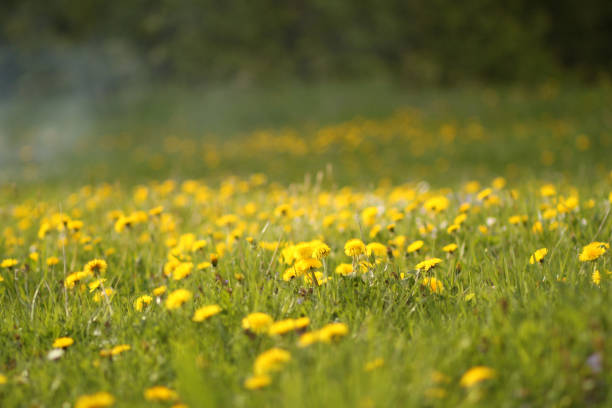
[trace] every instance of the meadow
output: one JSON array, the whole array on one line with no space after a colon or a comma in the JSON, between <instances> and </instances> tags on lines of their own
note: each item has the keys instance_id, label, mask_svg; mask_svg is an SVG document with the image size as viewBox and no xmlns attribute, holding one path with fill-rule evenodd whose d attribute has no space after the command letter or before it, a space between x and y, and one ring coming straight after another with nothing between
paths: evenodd
<instances>
[{"instance_id":1,"label":"meadow","mask_svg":"<svg viewBox=\"0 0 612 408\"><path fill-rule=\"evenodd\" d=\"M15 121L5 126L4 164L0 173L0 401L1 407L73 407L344 406L361 407L402 406L611 406L611 265L609 245L612 240L612 88L569 88L551 82L529 88L472 88L406 91L383 83L249 91L225 90L190 96L171 90L90 107L96 118L70 132L64 126L40 138L28 106L10 112Z\"/></svg>"}]
</instances>

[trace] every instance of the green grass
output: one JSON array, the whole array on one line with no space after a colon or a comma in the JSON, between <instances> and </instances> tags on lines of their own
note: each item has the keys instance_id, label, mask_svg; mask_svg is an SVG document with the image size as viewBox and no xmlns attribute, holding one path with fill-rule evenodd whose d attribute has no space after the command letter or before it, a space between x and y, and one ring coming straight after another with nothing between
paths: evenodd
<instances>
[{"instance_id":1,"label":"green grass","mask_svg":"<svg viewBox=\"0 0 612 408\"><path fill-rule=\"evenodd\" d=\"M72 406L81 395L108 390L120 407L171 406L172 402L149 403L142 394L154 385L170 386L189 407L226 406L610 406L612 350L609 340L612 277L609 251L593 262L579 262L581 248L592 241L612 242L610 153L609 89L472 89L403 91L386 84L339 84L322 87L296 86L274 90L213 90L203 95L167 90L152 97L120 100L95 115L85 144L43 158L32 138L20 137L10 146L31 145L32 155L6 166L0 202L0 259L16 258L19 266L0 270L0 372L8 381L0 386L0 406ZM276 337L245 333L240 321L251 312L266 312L276 320L309 316L311 331L335 321L347 324L348 334L334 342L298 347L299 332ZM286 283L280 252L260 248L260 242L291 244L319 238L332 248L320 270L333 279L317 288L300 277ZM394 257L373 265L367 273L345 277L333 273L338 264L352 262L343 249L347 240L378 241L397 251ZM97 257L108 261L105 285L116 291L109 303L95 300L87 287L64 288L63 279ZM259 354L274 346L291 352L291 361L271 375L271 386L256 391L243 387ZM195 297L176 310L165 310L166 294L139 313L133 301L161 285L190 290ZM202 263L214 252L224 252L218 264L176 281L162 272L171 252L185 262ZM126 215L163 205L166 219L151 217L118 233L108 213L117 209ZM267 128L275 138L289 127L296 133L289 146L304 143L309 151L278 151L279 139L267 146L252 144L255 133ZM495 369L496 376L466 389L459 384L463 373L479 364ZM71 336L75 341L56 362L46 359L56 337ZM171 241L189 233L208 243L202 252L192 252ZM224 311L199 324L191 320L195 308L217 303ZM479 201L475 195L503 175L509 184L492 192L500 201ZM437 194L449 198L449 208L436 214L424 209L424 201ZM57 229L59 213L84 222L80 233ZM419 253L406 254L404 247L389 242L402 234L408 243L421 238L425 244ZM339 139L327 150L316 146L319 129L329 129ZM447 232L465 201L473 204L459 231ZM430 256L444 261L429 273L415 271L415 265ZM579 204L568 213L545 213L573 195ZM132 349L112 358L99 356L100 350L127 343ZM435 277L445 285L443 293L435 293L423 283L424 276ZM34 130L15 119L11 135L36 135ZM530 255L542 246L549 250L542 264L529 264ZM380 208L371 226L360 214L370 205ZM404 214L392 233L385 227L394 222L392 208ZM231 226L217 224L224 213L239 217ZM544 197L539 188L552 181L556 194ZM259 186L249 176L262 171L269 181ZM383 366L366 372L363 365L380 357ZM446 140L441 128L452 125L456 137ZM527 215L525 224L510 224L511 215ZM204 159L212 145L217 151L219 162ZM344 137L357 127L362 132L359 141ZM163 180L175 180L173 191L162 191ZM467 180L478 180L481 187L468 192ZM288 216L279 215L279 206L288 204L292 211ZM441 249L452 242L459 246L453 255ZM52 228L40 238L39 227L47 221ZM593 270L600 270L601 284L592 282ZM53 255L61 260L53 267L44 261ZM389 120L398 107L408 114ZM531 230L538 220L544 225L542 233ZM375 237L369 237L374 225L383 227ZM328 215L337 216L333 224L323 225ZM40 254L38 262L28 259L33 250ZM587 135L588 146L580 148L581 135ZM244 209L248 203L256 204L254 213ZM149 195L137 196L144 186ZM420 230L429 223L434 231Z\"/></svg>"}]
</instances>

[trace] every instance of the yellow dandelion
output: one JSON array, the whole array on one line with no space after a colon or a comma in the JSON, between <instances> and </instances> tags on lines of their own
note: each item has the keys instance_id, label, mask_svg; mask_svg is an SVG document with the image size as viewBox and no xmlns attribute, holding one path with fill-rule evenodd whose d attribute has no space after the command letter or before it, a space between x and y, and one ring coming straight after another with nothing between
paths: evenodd
<instances>
[{"instance_id":1,"label":"yellow dandelion","mask_svg":"<svg viewBox=\"0 0 612 408\"><path fill-rule=\"evenodd\" d=\"M378 242L373 242L366 245L366 252L368 256L373 256L379 258L381 258L387 256L387 249L386 245L383 244Z\"/></svg>"},{"instance_id":2,"label":"yellow dandelion","mask_svg":"<svg viewBox=\"0 0 612 408\"><path fill-rule=\"evenodd\" d=\"M314 243L312 252L311 254L312 258L318 259L318 260L322 259L330 254L331 250L331 248L326 244L322 242L319 241Z\"/></svg>"},{"instance_id":3,"label":"yellow dandelion","mask_svg":"<svg viewBox=\"0 0 612 408\"><path fill-rule=\"evenodd\" d=\"M476 366L471 368L461 376L460 385L463 387L471 387L485 380L495 377L496 373L495 370L485 366Z\"/></svg>"},{"instance_id":4,"label":"yellow dandelion","mask_svg":"<svg viewBox=\"0 0 612 408\"><path fill-rule=\"evenodd\" d=\"M74 340L70 337L62 337L55 339L55 340L52 346L54 348L66 348L70 346L74 343Z\"/></svg>"},{"instance_id":5,"label":"yellow dandelion","mask_svg":"<svg viewBox=\"0 0 612 408\"><path fill-rule=\"evenodd\" d=\"M110 393L106 392L100 392L92 394L83 395L78 398L73 408L101 408L108 407L112 406L115 402L115 398Z\"/></svg>"},{"instance_id":6,"label":"yellow dandelion","mask_svg":"<svg viewBox=\"0 0 612 408\"><path fill-rule=\"evenodd\" d=\"M193 318L192 316L192 321L197 322L202 322L207 319L221 312L222 310L220 306L216 304L212 304L198 308L194 313Z\"/></svg>"},{"instance_id":7,"label":"yellow dandelion","mask_svg":"<svg viewBox=\"0 0 612 408\"><path fill-rule=\"evenodd\" d=\"M253 370L256 375L268 374L268 373L281 370L284 364L291 360L291 356L290 353L282 349L275 347L264 352L259 355L256 359L254 363Z\"/></svg>"},{"instance_id":8,"label":"yellow dandelion","mask_svg":"<svg viewBox=\"0 0 612 408\"><path fill-rule=\"evenodd\" d=\"M453 243L447 245L442 248L444 252L451 253L455 252L456 251L458 247L457 244Z\"/></svg>"},{"instance_id":9,"label":"yellow dandelion","mask_svg":"<svg viewBox=\"0 0 612 408\"><path fill-rule=\"evenodd\" d=\"M268 333L269 335L274 336L285 334L292 331L296 329L295 320L293 319L285 319L273 323L269 328Z\"/></svg>"},{"instance_id":10,"label":"yellow dandelion","mask_svg":"<svg viewBox=\"0 0 612 408\"><path fill-rule=\"evenodd\" d=\"M53 256L48 258L47 257L46 262L47 266L53 266L57 265L60 261L58 257Z\"/></svg>"},{"instance_id":11,"label":"yellow dandelion","mask_svg":"<svg viewBox=\"0 0 612 408\"><path fill-rule=\"evenodd\" d=\"M176 400L178 397L177 393L173 390L167 387L163 386L155 386L150 388L149 388L144 391L144 396L146 400L151 401L167 401Z\"/></svg>"},{"instance_id":12,"label":"yellow dandelion","mask_svg":"<svg viewBox=\"0 0 612 408\"><path fill-rule=\"evenodd\" d=\"M165 305L168 310L173 310L178 308L182 306L183 304L191 299L193 295L189 290L183 289L177 289L169 294L166 300Z\"/></svg>"},{"instance_id":13,"label":"yellow dandelion","mask_svg":"<svg viewBox=\"0 0 612 408\"><path fill-rule=\"evenodd\" d=\"M329 323L319 330L319 341L327 343L341 338L348 334L348 326L343 323Z\"/></svg>"},{"instance_id":14,"label":"yellow dandelion","mask_svg":"<svg viewBox=\"0 0 612 408\"><path fill-rule=\"evenodd\" d=\"M64 281L64 286L69 289L74 287L76 283L77 282L90 276L92 276L91 275L83 271L78 271L68 275Z\"/></svg>"},{"instance_id":15,"label":"yellow dandelion","mask_svg":"<svg viewBox=\"0 0 612 408\"><path fill-rule=\"evenodd\" d=\"M100 275L104 274L107 269L108 265L107 265L106 261L105 261L101 259L95 259L90 261L86 264L84 268L84 272L90 273L93 275Z\"/></svg>"},{"instance_id":16,"label":"yellow dandelion","mask_svg":"<svg viewBox=\"0 0 612 408\"><path fill-rule=\"evenodd\" d=\"M300 275L301 274L305 272L310 270L315 269L322 267L322 263L318 260L313 258L308 258L310 259L301 259L296 262L294 266L294 267Z\"/></svg>"},{"instance_id":17,"label":"yellow dandelion","mask_svg":"<svg viewBox=\"0 0 612 408\"><path fill-rule=\"evenodd\" d=\"M182 262L177 266L176 266L172 272L172 276L173 280L181 280L190 275L192 271L194 266L192 262Z\"/></svg>"},{"instance_id":18,"label":"yellow dandelion","mask_svg":"<svg viewBox=\"0 0 612 408\"><path fill-rule=\"evenodd\" d=\"M607 249L609 249L609 244L607 243L594 241L583 247L582 251L579 256L579 260L583 262L592 261L597 259L601 256L606 253Z\"/></svg>"},{"instance_id":19,"label":"yellow dandelion","mask_svg":"<svg viewBox=\"0 0 612 408\"><path fill-rule=\"evenodd\" d=\"M100 351L100 356L103 357L115 356L120 354L131 349L131 346L126 344L121 344L123 345L117 345L110 349L105 349Z\"/></svg>"},{"instance_id":20,"label":"yellow dandelion","mask_svg":"<svg viewBox=\"0 0 612 408\"><path fill-rule=\"evenodd\" d=\"M424 245L424 241L420 240L418 240L413 242L407 247L406 252L409 253L413 253L419 251Z\"/></svg>"},{"instance_id":21,"label":"yellow dandelion","mask_svg":"<svg viewBox=\"0 0 612 408\"><path fill-rule=\"evenodd\" d=\"M308 317L302 317L294 320L295 328L299 330L299 329L303 329L306 327L310 324L310 318Z\"/></svg>"},{"instance_id":22,"label":"yellow dandelion","mask_svg":"<svg viewBox=\"0 0 612 408\"><path fill-rule=\"evenodd\" d=\"M550 197L556 195L556 189L554 185L550 184L545 184L547 185L542 186L540 190L540 192L541 196L546 197Z\"/></svg>"},{"instance_id":23,"label":"yellow dandelion","mask_svg":"<svg viewBox=\"0 0 612 408\"><path fill-rule=\"evenodd\" d=\"M335 269L335 273L340 275L347 276L353 273L353 268L351 264L345 263L340 263Z\"/></svg>"},{"instance_id":24,"label":"yellow dandelion","mask_svg":"<svg viewBox=\"0 0 612 408\"><path fill-rule=\"evenodd\" d=\"M106 280L105 278L101 278L99 279L95 279L97 280L93 281L88 285L90 292L93 292L101 286Z\"/></svg>"},{"instance_id":25,"label":"yellow dandelion","mask_svg":"<svg viewBox=\"0 0 612 408\"><path fill-rule=\"evenodd\" d=\"M116 292L111 288L107 288L103 291L102 291L95 293L93 298L94 302L99 302L105 297L110 299L114 294Z\"/></svg>"},{"instance_id":26,"label":"yellow dandelion","mask_svg":"<svg viewBox=\"0 0 612 408\"><path fill-rule=\"evenodd\" d=\"M352 239L348 241L347 241L344 247L344 251L347 256L355 257L365 253L366 251L366 247L364 243L359 239Z\"/></svg>"},{"instance_id":27,"label":"yellow dandelion","mask_svg":"<svg viewBox=\"0 0 612 408\"><path fill-rule=\"evenodd\" d=\"M592 281L594 284L599 286L601 282L601 275L599 271L597 270L595 270L592 274Z\"/></svg>"},{"instance_id":28,"label":"yellow dandelion","mask_svg":"<svg viewBox=\"0 0 612 408\"><path fill-rule=\"evenodd\" d=\"M10 269L8 268L12 268L18 264L19 262L17 259L7 258L0 263L0 267Z\"/></svg>"},{"instance_id":29,"label":"yellow dandelion","mask_svg":"<svg viewBox=\"0 0 612 408\"><path fill-rule=\"evenodd\" d=\"M490 188L486 188L478 193L477 198L480 201L486 200L492 193L492 189Z\"/></svg>"},{"instance_id":30,"label":"yellow dandelion","mask_svg":"<svg viewBox=\"0 0 612 408\"><path fill-rule=\"evenodd\" d=\"M164 210L164 207L162 206L157 206L149 210L149 215L152 216L157 216L161 214Z\"/></svg>"},{"instance_id":31,"label":"yellow dandelion","mask_svg":"<svg viewBox=\"0 0 612 408\"><path fill-rule=\"evenodd\" d=\"M529 260L529 264L541 263L547 254L549 249L545 248L541 248L537 250L536 250L533 255L532 254Z\"/></svg>"},{"instance_id":32,"label":"yellow dandelion","mask_svg":"<svg viewBox=\"0 0 612 408\"><path fill-rule=\"evenodd\" d=\"M434 268L439 264L443 262L442 259L438 258L431 258L423 261L419 263L415 266L415 269L420 270L422 270L426 272Z\"/></svg>"},{"instance_id":33,"label":"yellow dandelion","mask_svg":"<svg viewBox=\"0 0 612 408\"><path fill-rule=\"evenodd\" d=\"M145 306L150 304L153 300L152 296L148 295L142 295L137 298L134 302L134 307L136 311L142 311Z\"/></svg>"},{"instance_id":34,"label":"yellow dandelion","mask_svg":"<svg viewBox=\"0 0 612 408\"><path fill-rule=\"evenodd\" d=\"M298 341L298 346L301 347L306 347L319 341L320 337L319 334L321 333L318 331L311 331L313 332L308 332L301 335Z\"/></svg>"},{"instance_id":35,"label":"yellow dandelion","mask_svg":"<svg viewBox=\"0 0 612 408\"><path fill-rule=\"evenodd\" d=\"M449 226L446 231L447 231L448 234L451 234L459 230L460 229L460 225L458 224L453 224Z\"/></svg>"},{"instance_id":36,"label":"yellow dandelion","mask_svg":"<svg viewBox=\"0 0 612 408\"><path fill-rule=\"evenodd\" d=\"M257 334L267 332L273 321L272 317L267 314L259 312L255 312L248 315L242 320L242 329L250 331Z\"/></svg>"},{"instance_id":37,"label":"yellow dandelion","mask_svg":"<svg viewBox=\"0 0 612 408\"><path fill-rule=\"evenodd\" d=\"M267 375L264 374L252 376L246 379L244 383L244 387L250 390L254 390L263 388L269 386L271 383L271 378Z\"/></svg>"},{"instance_id":38,"label":"yellow dandelion","mask_svg":"<svg viewBox=\"0 0 612 408\"><path fill-rule=\"evenodd\" d=\"M439 293L443 293L444 289L442 282L434 277L427 277L423 279L423 285L428 288L429 288L431 292L441 294Z\"/></svg>"},{"instance_id":39,"label":"yellow dandelion","mask_svg":"<svg viewBox=\"0 0 612 408\"><path fill-rule=\"evenodd\" d=\"M424 202L423 206L426 210L437 213L441 212L447 209L450 205L450 201L444 196L440 196L442 195L430 198Z\"/></svg>"}]
</instances>

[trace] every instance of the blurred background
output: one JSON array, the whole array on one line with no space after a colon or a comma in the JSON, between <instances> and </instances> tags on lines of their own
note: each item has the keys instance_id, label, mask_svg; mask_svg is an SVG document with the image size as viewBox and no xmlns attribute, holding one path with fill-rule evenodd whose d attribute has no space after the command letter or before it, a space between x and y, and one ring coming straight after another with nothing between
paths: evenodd
<instances>
[{"instance_id":1,"label":"blurred background","mask_svg":"<svg viewBox=\"0 0 612 408\"><path fill-rule=\"evenodd\" d=\"M61 176L86 155L86 163L98 163L100 167L80 173L91 179L117 177L108 163L120 150L133 159L146 156L158 164L142 171L143 175L208 174L213 170L202 157L222 169L240 171L241 160L213 159L212 147L231 138L243 141L262 129L297 133L302 140L310 140L319 128L364 117L382 121L403 109L411 109L425 133L438 135L444 126L451 126L459 139L469 125L493 127L508 140L516 139L515 118L529 122L561 119L567 123L551 125L553 132L569 133L567 147L585 146L597 156L596 147L608 147L610 84L612 69L612 2L606 0L570 1L419 0L336 1L308 0L272 1L223 0L149 1L3 0L0 6L0 161L0 178ZM167 163L167 152L179 149L183 139L199 145L202 164L186 170L181 163ZM489 160L502 163L497 173L525 155L526 149L502 149ZM543 160L540 147L531 161L549 166L568 166L553 148ZM160 145L157 160L143 145ZM311 164L296 168L296 175L312 168ZM253 163L243 168L271 171ZM424 173L432 158L423 158Z\"/></svg>"}]
</instances>

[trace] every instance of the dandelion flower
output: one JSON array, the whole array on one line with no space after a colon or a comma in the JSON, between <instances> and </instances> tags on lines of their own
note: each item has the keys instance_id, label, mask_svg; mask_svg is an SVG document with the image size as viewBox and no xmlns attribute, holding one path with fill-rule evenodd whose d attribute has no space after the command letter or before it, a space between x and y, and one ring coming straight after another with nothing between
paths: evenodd
<instances>
[{"instance_id":1,"label":"dandelion flower","mask_svg":"<svg viewBox=\"0 0 612 408\"><path fill-rule=\"evenodd\" d=\"M512 215L508 220L509 223L513 225L516 225L527 222L528 218L526 215Z\"/></svg>"},{"instance_id":2,"label":"dandelion flower","mask_svg":"<svg viewBox=\"0 0 612 408\"><path fill-rule=\"evenodd\" d=\"M352 239L348 241L347 241L344 247L344 251L347 256L355 257L360 255L366 252L366 247L364 243L359 239Z\"/></svg>"},{"instance_id":3,"label":"dandelion flower","mask_svg":"<svg viewBox=\"0 0 612 408\"><path fill-rule=\"evenodd\" d=\"M104 274L107 269L108 265L107 265L106 261L105 261L101 259L95 259L90 261L86 264L84 268L84 272L90 273L93 275L98 275Z\"/></svg>"},{"instance_id":4,"label":"dandelion flower","mask_svg":"<svg viewBox=\"0 0 612 408\"><path fill-rule=\"evenodd\" d=\"M250 331L257 334L266 332L273 323L272 317L267 314L259 312L255 312L248 315L242 320L242 329Z\"/></svg>"},{"instance_id":5,"label":"dandelion flower","mask_svg":"<svg viewBox=\"0 0 612 408\"><path fill-rule=\"evenodd\" d=\"M196 252L201 250L207 246L207 241L203 240L198 240L193 243L192 248L191 247L192 252Z\"/></svg>"},{"instance_id":6,"label":"dandelion flower","mask_svg":"<svg viewBox=\"0 0 612 408\"><path fill-rule=\"evenodd\" d=\"M111 288L107 288L103 291L101 291L97 293L95 293L93 298L94 302L100 302L104 297L109 298L110 298L114 295L115 291Z\"/></svg>"},{"instance_id":7,"label":"dandelion flower","mask_svg":"<svg viewBox=\"0 0 612 408\"><path fill-rule=\"evenodd\" d=\"M439 258L431 258L418 263L415 267L415 269L419 270L423 270L426 272L434 268L443 261Z\"/></svg>"},{"instance_id":8,"label":"dandelion flower","mask_svg":"<svg viewBox=\"0 0 612 408\"><path fill-rule=\"evenodd\" d=\"M111 394L107 392L100 392L92 394L83 395L78 398L73 408L101 408L108 407L112 406L115 402L115 398Z\"/></svg>"},{"instance_id":9,"label":"dandelion flower","mask_svg":"<svg viewBox=\"0 0 612 408\"><path fill-rule=\"evenodd\" d=\"M308 317L302 317L294 320L294 324L296 329L302 329L306 327L310 324L310 318Z\"/></svg>"},{"instance_id":10,"label":"dandelion flower","mask_svg":"<svg viewBox=\"0 0 612 408\"><path fill-rule=\"evenodd\" d=\"M451 253L455 252L456 251L458 247L457 244L453 243L447 245L442 248L444 252Z\"/></svg>"},{"instance_id":11,"label":"dandelion flower","mask_svg":"<svg viewBox=\"0 0 612 408\"><path fill-rule=\"evenodd\" d=\"M221 312L221 307L215 304L199 307L194 313L193 318L192 316L192 321L197 322L201 322Z\"/></svg>"},{"instance_id":12,"label":"dandelion flower","mask_svg":"<svg viewBox=\"0 0 612 408\"><path fill-rule=\"evenodd\" d=\"M62 337L55 339L55 340L52 346L54 348L66 348L70 346L74 343L73 339L69 337Z\"/></svg>"},{"instance_id":13,"label":"dandelion flower","mask_svg":"<svg viewBox=\"0 0 612 408\"><path fill-rule=\"evenodd\" d=\"M90 292L93 292L101 286L106 280L105 278L100 278L102 279L97 279L94 281L93 281L88 285Z\"/></svg>"},{"instance_id":14,"label":"dandelion flower","mask_svg":"<svg viewBox=\"0 0 612 408\"><path fill-rule=\"evenodd\" d=\"M477 198L477 200L482 201L487 199L492 193L492 189L490 188L486 188L478 193Z\"/></svg>"},{"instance_id":15,"label":"dandelion flower","mask_svg":"<svg viewBox=\"0 0 612 408\"><path fill-rule=\"evenodd\" d=\"M126 344L122 344L120 345L114 346L113 348L109 349L105 349L100 351L100 356L102 357L115 356L120 354L131 349L131 346Z\"/></svg>"},{"instance_id":16,"label":"dandelion flower","mask_svg":"<svg viewBox=\"0 0 612 408\"><path fill-rule=\"evenodd\" d=\"M297 277L298 273L295 267L291 267L291 268L286 269L284 273L283 274L283 280L285 281L289 281Z\"/></svg>"},{"instance_id":17,"label":"dandelion flower","mask_svg":"<svg viewBox=\"0 0 612 408\"><path fill-rule=\"evenodd\" d=\"M540 193L542 197L550 197L556 195L556 188L551 184L547 184L543 186L542 186L540 190Z\"/></svg>"},{"instance_id":18,"label":"dandelion flower","mask_svg":"<svg viewBox=\"0 0 612 408\"><path fill-rule=\"evenodd\" d=\"M17 259L7 258L8 259L4 259L0 264L0 267L5 268L11 268L15 266L19 263Z\"/></svg>"},{"instance_id":19,"label":"dandelion flower","mask_svg":"<svg viewBox=\"0 0 612 408\"><path fill-rule=\"evenodd\" d=\"M531 255L529 262L531 264L539 263L543 262L544 257L546 256L548 252L548 248L541 248L537 250L536 250L533 255Z\"/></svg>"},{"instance_id":20,"label":"dandelion flower","mask_svg":"<svg viewBox=\"0 0 612 408\"><path fill-rule=\"evenodd\" d=\"M312 252L311 256L314 258L319 260L324 258L324 257L328 256L331 251L331 248L326 244L322 242L315 242L313 251Z\"/></svg>"},{"instance_id":21,"label":"dandelion flower","mask_svg":"<svg viewBox=\"0 0 612 408\"><path fill-rule=\"evenodd\" d=\"M340 263L335 269L335 273L345 276L347 276L353 273L353 268L351 264L345 263Z\"/></svg>"},{"instance_id":22,"label":"dandelion flower","mask_svg":"<svg viewBox=\"0 0 612 408\"><path fill-rule=\"evenodd\" d=\"M606 253L607 249L609 249L609 244L602 242L594 241L583 247L582 251L579 256L579 260L583 262L592 261L598 259L602 255Z\"/></svg>"},{"instance_id":23,"label":"dandelion flower","mask_svg":"<svg viewBox=\"0 0 612 408\"><path fill-rule=\"evenodd\" d=\"M466 372L465 372L461 378L460 383L461 387L471 387L476 384L488 379L493 378L496 374L495 370L485 366L476 366L471 368Z\"/></svg>"},{"instance_id":24,"label":"dandelion flower","mask_svg":"<svg viewBox=\"0 0 612 408\"><path fill-rule=\"evenodd\" d=\"M446 231L447 231L448 234L451 234L460 229L460 225L458 224L453 224L449 226Z\"/></svg>"},{"instance_id":25,"label":"dandelion flower","mask_svg":"<svg viewBox=\"0 0 612 408\"><path fill-rule=\"evenodd\" d=\"M371 242L373 243L369 243L366 247L366 252L368 256L374 256L378 258L385 257L387 254L387 249L386 245L383 244L378 242Z\"/></svg>"},{"instance_id":26,"label":"dandelion flower","mask_svg":"<svg viewBox=\"0 0 612 408\"><path fill-rule=\"evenodd\" d=\"M172 276L173 280L181 280L190 275L193 269L193 263L189 262L183 262L176 266L173 271Z\"/></svg>"},{"instance_id":27,"label":"dandelion flower","mask_svg":"<svg viewBox=\"0 0 612 408\"><path fill-rule=\"evenodd\" d=\"M320 335L319 331L311 331L313 332L308 332L301 335L298 342L298 346L301 347L306 347L317 342L320 338L319 333Z\"/></svg>"},{"instance_id":28,"label":"dandelion flower","mask_svg":"<svg viewBox=\"0 0 612 408\"><path fill-rule=\"evenodd\" d=\"M263 374L261 375L257 375L247 378L244 383L244 387L250 390L254 390L263 388L269 386L271 382L271 378L267 375Z\"/></svg>"},{"instance_id":29,"label":"dandelion flower","mask_svg":"<svg viewBox=\"0 0 612 408\"><path fill-rule=\"evenodd\" d=\"M532 228L532 232L535 234L542 233L543 231L543 226L541 222L540 221L536 221L533 225Z\"/></svg>"},{"instance_id":30,"label":"dandelion flower","mask_svg":"<svg viewBox=\"0 0 612 408\"><path fill-rule=\"evenodd\" d=\"M177 289L169 294L166 300L165 305L168 310L173 310L178 308L182 306L183 304L191 299L193 295L189 290L183 289Z\"/></svg>"},{"instance_id":31,"label":"dandelion flower","mask_svg":"<svg viewBox=\"0 0 612 408\"><path fill-rule=\"evenodd\" d=\"M272 336L280 335L285 334L292 331L296 329L295 323L295 319L285 319L280 321L275 322L269 327L268 334Z\"/></svg>"},{"instance_id":32,"label":"dandelion flower","mask_svg":"<svg viewBox=\"0 0 612 408\"><path fill-rule=\"evenodd\" d=\"M334 340L337 340L349 333L348 332L348 326L343 323L329 323L319 330L319 341L323 342L328 343Z\"/></svg>"},{"instance_id":33,"label":"dandelion flower","mask_svg":"<svg viewBox=\"0 0 612 408\"><path fill-rule=\"evenodd\" d=\"M450 205L450 201L444 196L440 195L427 199L423 205L426 210L437 213L441 212L447 209Z\"/></svg>"},{"instance_id":34,"label":"dandelion flower","mask_svg":"<svg viewBox=\"0 0 612 408\"><path fill-rule=\"evenodd\" d=\"M301 259L296 262L294 266L294 267L298 272L299 273L303 273L313 269L316 269L322 267L322 263L319 260L312 258L308 259Z\"/></svg>"},{"instance_id":35,"label":"dandelion flower","mask_svg":"<svg viewBox=\"0 0 612 408\"><path fill-rule=\"evenodd\" d=\"M284 364L291 360L291 356L289 352L279 348L275 347L264 352L259 355L255 360L253 369L255 374L258 375L267 374L271 372L281 370Z\"/></svg>"},{"instance_id":36,"label":"dandelion flower","mask_svg":"<svg viewBox=\"0 0 612 408\"><path fill-rule=\"evenodd\" d=\"M422 240L418 240L413 242L407 247L406 252L409 253L413 253L418 251L424 246L424 242Z\"/></svg>"},{"instance_id":37,"label":"dandelion flower","mask_svg":"<svg viewBox=\"0 0 612 408\"><path fill-rule=\"evenodd\" d=\"M47 257L46 262L47 266L53 266L57 265L60 261L58 257L53 256L48 258Z\"/></svg>"},{"instance_id":38,"label":"dandelion flower","mask_svg":"<svg viewBox=\"0 0 612 408\"><path fill-rule=\"evenodd\" d=\"M434 277L427 277L423 279L423 284L424 286L429 288L431 292L440 294L444 291L444 287L441 281L437 279Z\"/></svg>"},{"instance_id":39,"label":"dandelion flower","mask_svg":"<svg viewBox=\"0 0 612 408\"><path fill-rule=\"evenodd\" d=\"M73 288L75 285L75 283L90 276L92 276L91 275L83 271L77 271L67 276L64 282L64 286L69 289Z\"/></svg>"},{"instance_id":40,"label":"dandelion flower","mask_svg":"<svg viewBox=\"0 0 612 408\"><path fill-rule=\"evenodd\" d=\"M167 401L176 400L178 397L177 393L173 390L167 387L163 386L155 386L145 390L144 395L145 399L149 401Z\"/></svg>"},{"instance_id":41,"label":"dandelion flower","mask_svg":"<svg viewBox=\"0 0 612 408\"><path fill-rule=\"evenodd\" d=\"M597 270L595 270L592 274L592 281L594 284L599 286L601 282L601 275L599 271Z\"/></svg>"},{"instance_id":42,"label":"dandelion flower","mask_svg":"<svg viewBox=\"0 0 612 408\"><path fill-rule=\"evenodd\" d=\"M149 210L149 215L152 216L157 216L161 214L164 210L164 207L162 206L157 206Z\"/></svg>"},{"instance_id":43,"label":"dandelion flower","mask_svg":"<svg viewBox=\"0 0 612 408\"><path fill-rule=\"evenodd\" d=\"M134 307L136 311L142 311L145 306L150 304L153 300L152 296L148 295L143 295L139 297L134 301Z\"/></svg>"}]
</instances>

